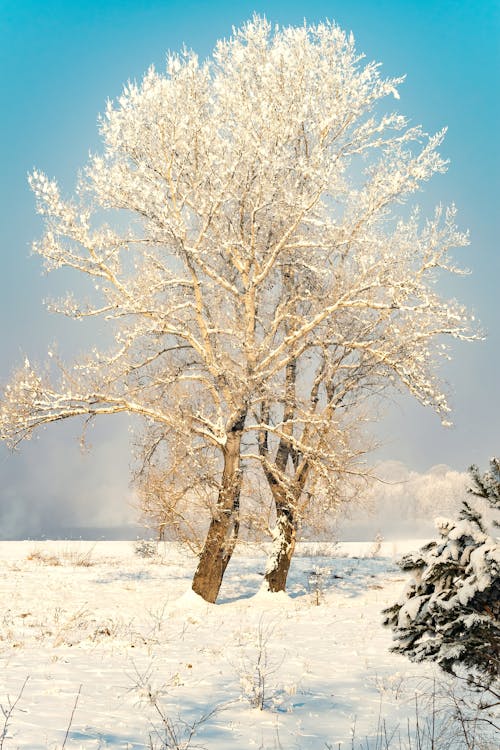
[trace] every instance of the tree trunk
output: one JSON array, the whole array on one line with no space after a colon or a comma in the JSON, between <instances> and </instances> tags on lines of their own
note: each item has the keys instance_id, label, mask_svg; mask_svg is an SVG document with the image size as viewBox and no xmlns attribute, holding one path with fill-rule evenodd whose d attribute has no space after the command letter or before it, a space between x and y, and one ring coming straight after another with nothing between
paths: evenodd
<instances>
[{"instance_id":1,"label":"tree trunk","mask_svg":"<svg viewBox=\"0 0 500 750\"><path fill-rule=\"evenodd\" d=\"M304 488L309 472L309 463L305 459L295 471L293 490L284 488L269 471L265 471L274 500L276 509L276 523L273 533L273 541L272 550L267 562L265 577L269 591L275 593L286 590L286 582L291 562L295 549L298 523L297 518L297 510L302 492Z\"/></svg>"},{"instance_id":2,"label":"tree trunk","mask_svg":"<svg viewBox=\"0 0 500 750\"><path fill-rule=\"evenodd\" d=\"M198 565L193 578L192 589L208 602L214 603L218 595L225 571L234 550L239 531L239 506L242 476L240 468L240 449L241 439L246 413L244 413L228 433L226 445L224 449L224 466L221 485L216 510L210 524L204 545L199 557Z\"/></svg>"},{"instance_id":3,"label":"tree trunk","mask_svg":"<svg viewBox=\"0 0 500 750\"><path fill-rule=\"evenodd\" d=\"M284 493L281 487L273 486L273 493L275 499L277 516L276 523L273 533L273 544L271 553L268 559L266 567L265 578L269 591L274 593L285 591L288 573L295 548L297 528L294 511L290 499L282 497Z\"/></svg>"}]
</instances>

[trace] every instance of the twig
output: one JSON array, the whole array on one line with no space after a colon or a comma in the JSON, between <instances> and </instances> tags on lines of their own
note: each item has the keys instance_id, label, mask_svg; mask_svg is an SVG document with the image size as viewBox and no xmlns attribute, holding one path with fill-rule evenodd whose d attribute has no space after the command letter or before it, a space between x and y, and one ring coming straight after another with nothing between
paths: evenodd
<instances>
[{"instance_id":1,"label":"twig","mask_svg":"<svg viewBox=\"0 0 500 750\"><path fill-rule=\"evenodd\" d=\"M432 702L432 717L431 740L431 750L435 750L435 730L436 708L435 702L436 696L436 682L434 677L433 683Z\"/></svg>"},{"instance_id":2,"label":"twig","mask_svg":"<svg viewBox=\"0 0 500 750\"><path fill-rule=\"evenodd\" d=\"M3 746L7 733L8 724L15 708L22 696L26 685L30 678L29 674L25 679L21 688L16 698L12 704L9 697L7 698L8 702L8 709L4 708L4 705L0 706L2 712L4 716L4 724L0 738L0 750L2 750Z\"/></svg>"},{"instance_id":3,"label":"twig","mask_svg":"<svg viewBox=\"0 0 500 750\"><path fill-rule=\"evenodd\" d=\"M191 723L189 723L180 718L174 722L170 718L163 710L154 696L150 696L152 704L161 720L163 732L163 738L158 728L153 727L154 732L162 743L161 750L188 750L195 747L191 743L200 727L229 704L221 704L216 706ZM149 737L151 748L153 748L151 733Z\"/></svg>"},{"instance_id":4,"label":"twig","mask_svg":"<svg viewBox=\"0 0 500 750\"><path fill-rule=\"evenodd\" d=\"M69 734L77 706L81 692L82 688L82 684L80 684L74 703L70 718L64 739L63 744L62 742L61 750L64 750Z\"/></svg>"}]
</instances>

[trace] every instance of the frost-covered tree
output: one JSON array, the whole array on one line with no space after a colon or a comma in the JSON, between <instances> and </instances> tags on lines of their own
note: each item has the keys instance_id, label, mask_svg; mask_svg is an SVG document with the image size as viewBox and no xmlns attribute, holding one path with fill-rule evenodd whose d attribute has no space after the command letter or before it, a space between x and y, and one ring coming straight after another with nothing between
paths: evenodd
<instances>
[{"instance_id":1,"label":"frost-covered tree","mask_svg":"<svg viewBox=\"0 0 500 750\"><path fill-rule=\"evenodd\" d=\"M275 30L258 16L218 45L211 59L201 64L193 52L169 56L165 75L150 69L140 84L130 83L101 119L102 153L92 157L80 178L74 199L64 199L56 182L35 170L30 179L47 231L34 246L49 270L66 267L94 281L94 292L85 303L70 295L52 308L73 318L101 317L113 332L115 342L108 351L93 350L86 359L67 365L52 357L45 368L32 367L28 359L3 392L0 435L14 446L41 426L61 419L127 412L145 421L145 450L167 445L168 478L180 478L183 503L202 482L204 498L198 520L206 533L193 583L194 591L214 602L238 533L243 475L253 464L267 479L276 509L275 546L266 577L272 591L284 587L298 527L319 497L326 513L338 499L336 488L341 478L355 473L360 444L351 429L365 400L389 387L401 387L446 418L448 407L434 367L445 350L445 338L471 338L469 316L456 301L445 302L435 291L436 274L456 271L449 250L467 244L467 237L455 228L455 209L440 207L425 221L415 207L404 206L427 179L447 168L438 151L445 132L430 136L382 103L395 96L402 79L382 78L378 64L363 62L351 37L332 23Z\"/></svg>"},{"instance_id":2,"label":"frost-covered tree","mask_svg":"<svg viewBox=\"0 0 500 750\"><path fill-rule=\"evenodd\" d=\"M473 502L464 501L459 520L435 519L441 538L428 544L418 552L404 556L399 565L412 576L400 601L384 611L386 625L393 627L396 644L392 650L406 655L413 661L434 660L446 671L459 674L465 667L471 675L477 674L484 684L500 686L500 539L495 534L500 518L500 461L492 458L490 470L481 476L477 467L471 467L472 486L469 493L486 501L490 507L487 511Z\"/></svg>"}]
</instances>

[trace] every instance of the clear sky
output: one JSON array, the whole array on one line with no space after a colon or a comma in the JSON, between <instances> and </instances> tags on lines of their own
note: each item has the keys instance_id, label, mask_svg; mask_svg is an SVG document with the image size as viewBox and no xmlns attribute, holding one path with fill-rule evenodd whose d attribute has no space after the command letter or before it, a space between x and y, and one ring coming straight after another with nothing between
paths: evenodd
<instances>
[{"instance_id":1,"label":"clear sky","mask_svg":"<svg viewBox=\"0 0 500 750\"><path fill-rule=\"evenodd\" d=\"M35 166L57 179L70 192L78 169L84 165L89 151L98 149L97 118L107 99L117 97L127 79L139 79L152 62L161 70L167 49L192 48L205 58L218 38L226 36L256 11L283 25L332 19L354 33L359 51L383 64L386 75L408 74L399 101L399 109L430 132L447 125L449 130L442 152L452 161L448 173L431 181L420 201L425 207L455 201L459 209L459 225L471 231L471 245L458 259L472 269L472 276L447 284L443 291L473 307L487 334L486 342L456 346L453 360L444 373L451 386L454 428L445 430L433 414L403 398L395 400L378 432L384 444L377 457L398 460L421 472L441 462L461 471L473 461L485 466L489 456L500 452L500 357L499 148L500 3L496 0L408 0L360 0L239 2L95 0L76 2L69 0L0 0L1 199L0 204L0 303L1 325L0 377L3 381L26 354L35 360L43 358L49 344L61 337L68 352L84 349L96 332L46 314L41 299L62 292L71 280L67 275L43 277L38 260L29 256L29 244L42 233L25 176ZM49 532L58 525L125 523L133 515L127 507L127 423L117 418L112 425L97 427L93 455L80 457L76 443L77 428L54 426L15 457L0 450L0 538L13 534Z\"/></svg>"}]
</instances>

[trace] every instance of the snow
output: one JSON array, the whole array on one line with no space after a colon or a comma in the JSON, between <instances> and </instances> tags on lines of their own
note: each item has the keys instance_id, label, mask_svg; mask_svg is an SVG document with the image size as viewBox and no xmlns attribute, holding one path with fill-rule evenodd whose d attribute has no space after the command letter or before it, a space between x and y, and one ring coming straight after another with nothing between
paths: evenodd
<instances>
[{"instance_id":1,"label":"snow","mask_svg":"<svg viewBox=\"0 0 500 750\"><path fill-rule=\"evenodd\" d=\"M5 709L15 701L27 681L8 722L3 750L60 750L69 727L65 748L137 750L161 746L161 711L178 735L178 747L187 747L187 726L210 714L197 728L192 744L214 750L280 747L307 750L324 749L326 744L350 748L353 732L364 748L377 748L377 727L382 717L390 727L403 726L414 716L415 686L433 677L432 666L412 663L390 652L391 631L382 627L380 611L397 599L405 582L392 557L420 543L383 544L378 557L369 557L370 544L298 545L287 594L272 595L261 586L266 550L243 545L231 560L217 605L207 604L189 588L196 559L175 544L163 544L154 558L138 558L131 542L0 542L0 705ZM322 591L313 591L311 571L326 571L319 579Z\"/></svg>"},{"instance_id":2,"label":"snow","mask_svg":"<svg viewBox=\"0 0 500 750\"><path fill-rule=\"evenodd\" d=\"M414 596L407 601L400 610L398 620L398 627L408 627L418 616L424 603L429 600L429 596Z\"/></svg>"},{"instance_id":3,"label":"snow","mask_svg":"<svg viewBox=\"0 0 500 750\"><path fill-rule=\"evenodd\" d=\"M263 583L257 593L251 598L254 605L263 606L266 608L273 607L283 608L284 607L293 607L293 601L286 592L271 593L266 583Z\"/></svg>"}]
</instances>

